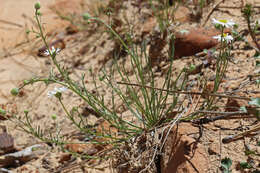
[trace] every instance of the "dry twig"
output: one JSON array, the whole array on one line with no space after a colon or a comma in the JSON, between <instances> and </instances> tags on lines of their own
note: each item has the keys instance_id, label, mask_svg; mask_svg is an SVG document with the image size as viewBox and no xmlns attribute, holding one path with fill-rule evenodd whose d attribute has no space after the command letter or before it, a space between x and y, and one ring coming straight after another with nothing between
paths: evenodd
<instances>
[{"instance_id":1,"label":"dry twig","mask_svg":"<svg viewBox=\"0 0 260 173\"><path fill-rule=\"evenodd\" d=\"M254 132L258 132L255 134L254 135L256 135L260 133L260 123L259 123L251 129L244 132L243 132L233 135L228 136L222 139L223 144L224 143L228 143L232 141L236 140L240 138L248 135L252 135L251 133Z\"/></svg>"},{"instance_id":2,"label":"dry twig","mask_svg":"<svg viewBox=\"0 0 260 173\"><path fill-rule=\"evenodd\" d=\"M181 91L177 90L170 90L159 88L148 86L141 85L139 84L123 82L117 82L117 84L129 85L134 86L147 88L152 89L168 92L173 93L185 94L198 95L202 95L211 96L227 98L239 99L246 100L251 100L251 99L247 97L243 97L234 95L227 95L230 93L214 93L198 92Z\"/></svg>"},{"instance_id":3,"label":"dry twig","mask_svg":"<svg viewBox=\"0 0 260 173\"><path fill-rule=\"evenodd\" d=\"M3 23L16 26L22 28L24 26L17 23L12 22L0 19L0 22Z\"/></svg>"},{"instance_id":4,"label":"dry twig","mask_svg":"<svg viewBox=\"0 0 260 173\"><path fill-rule=\"evenodd\" d=\"M251 27L250 22L250 21L249 17L246 17L247 24L249 32L250 35L253 41L257 47L258 51L259 53L260 51L260 44L258 42L255 34Z\"/></svg>"},{"instance_id":5,"label":"dry twig","mask_svg":"<svg viewBox=\"0 0 260 173\"><path fill-rule=\"evenodd\" d=\"M224 0L219 0L221 1L217 2L208 14L205 21L204 22L202 26L204 27L209 19L210 17L213 13Z\"/></svg>"},{"instance_id":6,"label":"dry twig","mask_svg":"<svg viewBox=\"0 0 260 173\"><path fill-rule=\"evenodd\" d=\"M234 9L241 9L241 7L237 6L218 6L217 9L223 8ZM260 8L260 6L254 6L251 8Z\"/></svg>"}]
</instances>

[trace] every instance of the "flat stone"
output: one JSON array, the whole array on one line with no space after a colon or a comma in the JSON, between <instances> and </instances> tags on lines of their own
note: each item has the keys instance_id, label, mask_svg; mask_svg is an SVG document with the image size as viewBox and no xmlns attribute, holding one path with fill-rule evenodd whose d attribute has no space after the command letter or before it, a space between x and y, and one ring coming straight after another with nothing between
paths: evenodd
<instances>
[{"instance_id":1,"label":"flat stone","mask_svg":"<svg viewBox=\"0 0 260 173\"><path fill-rule=\"evenodd\" d=\"M213 36L217 36L221 33L217 30L216 29L198 28L191 28L193 29L186 30L182 30L180 31L175 33L175 38L170 44L170 49L174 43L175 48L174 57L179 58L183 57L184 56L191 56L204 50L205 49L209 49L214 47L218 45L218 43L217 39L214 39ZM229 30L226 30L225 33L229 32Z\"/></svg>"}]
</instances>

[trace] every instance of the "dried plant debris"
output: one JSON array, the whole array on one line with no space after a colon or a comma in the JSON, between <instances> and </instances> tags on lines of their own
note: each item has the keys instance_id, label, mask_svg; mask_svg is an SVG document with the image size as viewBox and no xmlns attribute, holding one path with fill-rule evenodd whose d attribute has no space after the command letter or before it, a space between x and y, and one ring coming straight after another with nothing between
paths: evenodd
<instances>
[{"instance_id":1,"label":"dried plant debris","mask_svg":"<svg viewBox=\"0 0 260 173\"><path fill-rule=\"evenodd\" d=\"M117 151L115 152L116 158L113 163L113 167L115 167L118 171L119 172L129 172L138 173L143 170L149 165L149 169L144 172L155 173L157 172L156 163L152 160L154 152L156 152L155 150L155 146L158 141L156 142L154 139L154 132L149 132L151 133L144 133L141 135L135 138L133 138L131 142L127 143L121 148Z\"/></svg>"},{"instance_id":2,"label":"dried plant debris","mask_svg":"<svg viewBox=\"0 0 260 173\"><path fill-rule=\"evenodd\" d=\"M20 151L12 153L7 154L0 156L0 167L16 167L21 165L33 159L38 158L39 154L43 154L44 152L43 147L44 149L44 146L40 144L36 144L36 145L31 146L24 149Z\"/></svg>"}]
</instances>

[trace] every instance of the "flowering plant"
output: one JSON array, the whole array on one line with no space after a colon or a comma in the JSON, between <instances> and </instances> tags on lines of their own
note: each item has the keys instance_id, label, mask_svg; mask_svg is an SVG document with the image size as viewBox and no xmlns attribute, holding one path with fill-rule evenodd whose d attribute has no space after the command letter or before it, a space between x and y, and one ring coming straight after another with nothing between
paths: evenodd
<instances>
[{"instance_id":1,"label":"flowering plant","mask_svg":"<svg viewBox=\"0 0 260 173\"><path fill-rule=\"evenodd\" d=\"M217 20L214 18L212 19L213 21L212 20L213 24L223 26L221 27L229 28L233 27L235 24L236 23L231 20L230 21L221 19L222 20Z\"/></svg>"},{"instance_id":2,"label":"flowering plant","mask_svg":"<svg viewBox=\"0 0 260 173\"><path fill-rule=\"evenodd\" d=\"M222 40L225 41L227 43L231 43L233 41L233 37L231 35L224 33L221 35L213 36L213 38L218 40L220 43Z\"/></svg>"}]
</instances>

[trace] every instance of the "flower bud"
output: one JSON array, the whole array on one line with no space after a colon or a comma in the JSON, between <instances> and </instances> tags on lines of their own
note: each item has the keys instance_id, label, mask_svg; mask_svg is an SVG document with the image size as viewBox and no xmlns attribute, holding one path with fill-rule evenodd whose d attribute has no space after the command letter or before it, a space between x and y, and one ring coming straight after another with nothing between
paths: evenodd
<instances>
[{"instance_id":1,"label":"flower bud","mask_svg":"<svg viewBox=\"0 0 260 173\"><path fill-rule=\"evenodd\" d=\"M11 94L14 96L17 96L19 92L19 89L18 88L14 88L11 90Z\"/></svg>"},{"instance_id":2,"label":"flower bud","mask_svg":"<svg viewBox=\"0 0 260 173\"><path fill-rule=\"evenodd\" d=\"M90 19L91 17L89 13L84 13L83 15L83 19L86 20Z\"/></svg>"},{"instance_id":3,"label":"flower bud","mask_svg":"<svg viewBox=\"0 0 260 173\"><path fill-rule=\"evenodd\" d=\"M62 94L61 92L56 92L56 94L54 96L59 99L61 98Z\"/></svg>"},{"instance_id":4,"label":"flower bud","mask_svg":"<svg viewBox=\"0 0 260 173\"><path fill-rule=\"evenodd\" d=\"M57 119L57 115L56 114L52 114L51 117L54 121L55 120Z\"/></svg>"},{"instance_id":5,"label":"flower bud","mask_svg":"<svg viewBox=\"0 0 260 173\"><path fill-rule=\"evenodd\" d=\"M43 14L39 11L37 11L37 16L41 16Z\"/></svg>"},{"instance_id":6,"label":"flower bud","mask_svg":"<svg viewBox=\"0 0 260 173\"><path fill-rule=\"evenodd\" d=\"M34 6L35 10L39 10L41 7L39 2L36 2Z\"/></svg>"},{"instance_id":7,"label":"flower bud","mask_svg":"<svg viewBox=\"0 0 260 173\"><path fill-rule=\"evenodd\" d=\"M24 85L26 85L30 83L30 81L26 80L23 81Z\"/></svg>"},{"instance_id":8,"label":"flower bud","mask_svg":"<svg viewBox=\"0 0 260 173\"><path fill-rule=\"evenodd\" d=\"M26 34L28 35L31 31L30 30L26 30Z\"/></svg>"}]
</instances>

